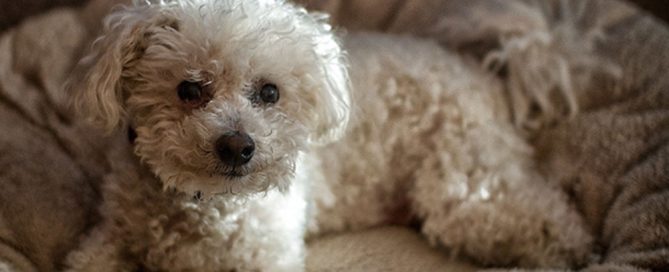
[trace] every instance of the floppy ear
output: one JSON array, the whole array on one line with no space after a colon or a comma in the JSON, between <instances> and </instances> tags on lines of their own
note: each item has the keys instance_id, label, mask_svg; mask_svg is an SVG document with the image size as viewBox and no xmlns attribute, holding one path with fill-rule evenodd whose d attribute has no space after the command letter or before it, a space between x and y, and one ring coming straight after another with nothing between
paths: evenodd
<instances>
[{"instance_id":1,"label":"floppy ear","mask_svg":"<svg viewBox=\"0 0 669 272\"><path fill-rule=\"evenodd\" d=\"M344 52L329 25L325 22L328 17L316 13L310 15L315 18L321 31L320 35L316 36L314 41L315 51L321 62L320 67L322 75L322 83L323 89L318 95L316 102L316 124L315 131L311 138L312 142L320 144L325 144L337 140L342 137L348 125L350 110L350 81Z\"/></svg>"},{"instance_id":2,"label":"floppy ear","mask_svg":"<svg viewBox=\"0 0 669 272\"><path fill-rule=\"evenodd\" d=\"M158 9L147 6L119 10L108 16L105 20L103 35L94 42L89 55L83 58L79 64L78 70L82 71L83 78L70 86L76 92L75 103L76 110L90 121L109 132L125 122L124 97L122 80L124 73L133 62L140 58L147 45L147 35L149 27L159 24L168 24Z\"/></svg>"}]
</instances>

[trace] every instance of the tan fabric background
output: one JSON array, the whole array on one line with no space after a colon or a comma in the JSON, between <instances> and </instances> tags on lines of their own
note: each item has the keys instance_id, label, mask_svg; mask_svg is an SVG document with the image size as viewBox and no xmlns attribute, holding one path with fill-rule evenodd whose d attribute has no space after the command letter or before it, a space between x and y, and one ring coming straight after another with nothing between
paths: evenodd
<instances>
[{"instance_id":1,"label":"tan fabric background","mask_svg":"<svg viewBox=\"0 0 669 272\"><path fill-rule=\"evenodd\" d=\"M4 0L0 2L0 31L16 24L28 16L41 13L53 8L61 6L71 6L78 7L86 4L90 0L26 0L18 1ZM669 20L669 3L665 0L629 0L639 5L653 14L665 20ZM387 0L387 4L382 5L386 8L390 8L399 1L396 0ZM357 1L364 4L371 1ZM328 0L311 1L314 2L324 2ZM319 3L315 3L314 6L320 5ZM380 20L380 18L374 18L374 20ZM307 0L299 0L298 1L304 2ZM113 0L107 2L114 2Z\"/></svg>"}]
</instances>

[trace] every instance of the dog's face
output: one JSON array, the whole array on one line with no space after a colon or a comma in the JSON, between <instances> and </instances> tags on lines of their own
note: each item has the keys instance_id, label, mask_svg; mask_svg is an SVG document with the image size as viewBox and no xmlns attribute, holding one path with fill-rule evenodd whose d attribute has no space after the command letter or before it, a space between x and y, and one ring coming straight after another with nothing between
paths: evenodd
<instances>
[{"instance_id":1,"label":"dog's face","mask_svg":"<svg viewBox=\"0 0 669 272\"><path fill-rule=\"evenodd\" d=\"M337 138L348 119L348 81L340 47L326 25L303 10L278 0L191 0L137 6L116 12L108 18L104 35L93 45L93 53L81 62L90 68L79 86L77 104L82 112L108 130L132 128L136 133L135 152L166 185L187 193L220 194L243 194L263 191L274 187L285 188L292 177L299 152L313 142L326 142Z\"/></svg>"}]
</instances>

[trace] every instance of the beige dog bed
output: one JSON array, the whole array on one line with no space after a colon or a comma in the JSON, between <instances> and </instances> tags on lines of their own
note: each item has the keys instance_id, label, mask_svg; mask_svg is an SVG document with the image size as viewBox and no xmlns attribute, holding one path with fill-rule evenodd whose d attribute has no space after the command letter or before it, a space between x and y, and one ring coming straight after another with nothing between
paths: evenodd
<instances>
[{"instance_id":1,"label":"beige dog bed","mask_svg":"<svg viewBox=\"0 0 669 272\"><path fill-rule=\"evenodd\" d=\"M586 28L594 21L606 24L602 38L590 48L622 69L611 78L611 71L589 74L593 80L577 82L574 99L578 110L557 110L548 125L529 129L545 171L570 193L600 242L598 262L606 262L598 269L629 269L633 266L657 270L669 267L669 221L666 210L669 200L667 125L669 118L669 78L665 76L669 63L669 33L662 24L620 2L605 0L582 6L592 21L580 21ZM60 9L26 20L20 25L3 33L0 38L0 128L0 181L5 184L0 192L0 212L4 221L0 221L0 258L12 259L18 267L35 264L40 271L54 271L67 251L75 245L78 235L96 220L95 206L98 200L87 196L96 195L99 177L109 168L102 155L107 147L95 142L98 136L72 118L66 103L68 96L60 87L85 46L92 38L109 4L98 0L84 9ZM516 9L534 1L468 1L468 5L459 5L462 1L443 1L416 0L388 9L377 9L378 5L359 5L351 1L311 1L312 7L332 11L336 22L348 27L412 33L434 38L479 60L498 45L500 35L511 35L518 31L519 21L537 19L520 16ZM426 241L412 230L398 227L385 227L356 233L337 234L311 241L307 267L311 271L466 271L476 269L463 260L450 260L443 251L429 247ZM80 190L57 196L38 189L45 178L57 182L77 182ZM30 183L45 206L33 206L30 198L16 199L22 187L11 184ZM39 233L43 239L40 245L22 243L28 233ZM546 26L549 30L559 18L559 14L546 13ZM6 225L26 225L24 233L10 232ZM568 8L578 9L577 1L566 1ZM548 6L546 12L557 12Z\"/></svg>"}]
</instances>

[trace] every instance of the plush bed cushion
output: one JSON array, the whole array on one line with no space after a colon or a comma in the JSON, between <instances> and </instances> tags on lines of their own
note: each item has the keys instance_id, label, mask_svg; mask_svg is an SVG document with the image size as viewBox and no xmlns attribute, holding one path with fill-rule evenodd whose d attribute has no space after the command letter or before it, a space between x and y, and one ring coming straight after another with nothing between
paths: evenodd
<instances>
[{"instance_id":1,"label":"plush bed cushion","mask_svg":"<svg viewBox=\"0 0 669 272\"><path fill-rule=\"evenodd\" d=\"M442 251L428 246L425 240L415 232L409 229L400 227L382 227L377 229L327 236L310 242L307 266L307 271L349 271L353 272L378 271L404 271L408 272L415 271L459 271L463 272L476 271L475 267L465 261L449 259Z\"/></svg>"}]
</instances>

